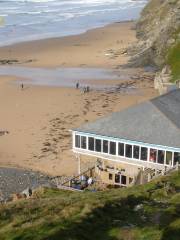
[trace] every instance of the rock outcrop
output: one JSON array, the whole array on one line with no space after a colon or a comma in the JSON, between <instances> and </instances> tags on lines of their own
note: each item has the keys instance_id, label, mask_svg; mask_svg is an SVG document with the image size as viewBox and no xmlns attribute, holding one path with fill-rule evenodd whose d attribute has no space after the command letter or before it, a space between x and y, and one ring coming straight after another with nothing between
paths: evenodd
<instances>
[{"instance_id":1,"label":"rock outcrop","mask_svg":"<svg viewBox=\"0 0 180 240\"><path fill-rule=\"evenodd\" d=\"M150 0L142 12L141 16L136 25L136 29L137 33L138 43L129 50L133 56L130 62L135 66L142 66L151 65L155 66L159 69L162 69L167 62L168 55L168 51L180 41L180 0Z\"/></svg>"},{"instance_id":2,"label":"rock outcrop","mask_svg":"<svg viewBox=\"0 0 180 240\"><path fill-rule=\"evenodd\" d=\"M172 79L170 67L166 65L162 70L162 71L156 73L154 80L154 88L158 90L160 94L164 94L169 91L176 89L178 86L174 83L171 82L171 78Z\"/></svg>"}]
</instances>

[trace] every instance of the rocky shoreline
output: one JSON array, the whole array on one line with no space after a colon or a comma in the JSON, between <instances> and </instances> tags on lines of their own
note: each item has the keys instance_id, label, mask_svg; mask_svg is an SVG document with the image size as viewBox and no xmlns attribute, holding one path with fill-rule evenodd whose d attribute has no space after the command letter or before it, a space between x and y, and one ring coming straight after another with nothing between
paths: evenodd
<instances>
[{"instance_id":1,"label":"rocky shoreline","mask_svg":"<svg viewBox=\"0 0 180 240\"><path fill-rule=\"evenodd\" d=\"M42 173L23 169L13 168L4 167L0 167L0 202L6 202L12 199L12 195L14 194L18 194L25 190L25 189L29 188L33 190L39 187L55 187L51 180L51 177Z\"/></svg>"}]
</instances>

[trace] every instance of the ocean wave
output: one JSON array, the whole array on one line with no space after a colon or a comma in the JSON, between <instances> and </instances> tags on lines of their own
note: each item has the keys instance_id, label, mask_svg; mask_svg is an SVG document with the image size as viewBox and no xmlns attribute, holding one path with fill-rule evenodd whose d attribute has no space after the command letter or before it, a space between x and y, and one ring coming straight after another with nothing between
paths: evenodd
<instances>
[{"instance_id":1,"label":"ocean wave","mask_svg":"<svg viewBox=\"0 0 180 240\"><path fill-rule=\"evenodd\" d=\"M11 42L23 41L21 39L36 39L52 36L63 36L67 35L78 34L87 30L117 21L131 20L137 17L142 8L148 0L60 0L8 0L4 1L0 0L0 15L3 16L4 23L1 27L0 32L0 43L9 42L9 36L11 36Z\"/></svg>"},{"instance_id":2,"label":"ocean wave","mask_svg":"<svg viewBox=\"0 0 180 240\"><path fill-rule=\"evenodd\" d=\"M62 4L60 3L65 4L69 3L71 4L75 3L76 4L95 4L93 3L99 4L114 3L121 4L119 3L126 4L124 3L128 4L130 2L134 2L136 4L139 2L147 2L147 0L135 0L137 1L133 0L73 0L75 1L67 0L69 1L65 0L64 0L60 2L56 0L5 0L7 1L3 0L0 0L0 3L6 3L11 2L12 4L12 2L16 3L20 2L23 3L21 2L28 3L46 3L50 2L48 3L56 2Z\"/></svg>"},{"instance_id":3,"label":"ocean wave","mask_svg":"<svg viewBox=\"0 0 180 240\"><path fill-rule=\"evenodd\" d=\"M138 1L130 0L67 0L60 1L54 0L12 0L2 1L0 0L0 4L2 2L7 3L4 5L0 5L0 12L1 12L5 15L23 15L27 14L30 15L34 15L49 14L59 15L59 13L73 13L81 14L85 13L87 8L89 8L89 10L93 9L101 11L107 10L108 13L110 8L112 9L111 6L115 6L116 9L122 9L129 8L134 6L138 6L137 1L139 4L143 3L148 0L136 0ZM25 5L21 6L15 4L18 2L29 3L33 3L33 5ZM15 6L12 6L12 4L6 4L9 2L13 2ZM41 3L42 5L36 7L36 3ZM53 3L53 5L49 5L49 3ZM100 6L102 9L99 10ZM42 4L43 3L47 3L46 4Z\"/></svg>"}]
</instances>

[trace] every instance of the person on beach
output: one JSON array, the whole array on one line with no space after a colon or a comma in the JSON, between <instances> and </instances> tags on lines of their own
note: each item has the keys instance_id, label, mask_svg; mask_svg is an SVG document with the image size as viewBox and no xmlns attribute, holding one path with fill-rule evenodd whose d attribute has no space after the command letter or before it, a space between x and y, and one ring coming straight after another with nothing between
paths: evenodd
<instances>
[{"instance_id":1,"label":"person on beach","mask_svg":"<svg viewBox=\"0 0 180 240\"><path fill-rule=\"evenodd\" d=\"M76 89L80 88L79 87L79 82L77 82L76 85Z\"/></svg>"},{"instance_id":2,"label":"person on beach","mask_svg":"<svg viewBox=\"0 0 180 240\"><path fill-rule=\"evenodd\" d=\"M86 92L89 92L90 91L90 87L88 86L87 85Z\"/></svg>"},{"instance_id":3,"label":"person on beach","mask_svg":"<svg viewBox=\"0 0 180 240\"><path fill-rule=\"evenodd\" d=\"M86 93L86 87L83 88L83 93Z\"/></svg>"},{"instance_id":4,"label":"person on beach","mask_svg":"<svg viewBox=\"0 0 180 240\"><path fill-rule=\"evenodd\" d=\"M21 86L21 90L25 89L24 88L24 84L22 82Z\"/></svg>"},{"instance_id":5,"label":"person on beach","mask_svg":"<svg viewBox=\"0 0 180 240\"><path fill-rule=\"evenodd\" d=\"M90 87L88 86L83 88L83 93L86 93L90 91Z\"/></svg>"}]
</instances>

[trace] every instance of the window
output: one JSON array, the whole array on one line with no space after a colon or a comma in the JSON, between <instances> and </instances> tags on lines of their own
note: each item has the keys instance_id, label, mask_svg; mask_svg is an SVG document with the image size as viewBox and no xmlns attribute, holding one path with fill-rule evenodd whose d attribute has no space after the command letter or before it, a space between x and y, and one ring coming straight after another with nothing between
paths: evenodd
<instances>
[{"instance_id":1,"label":"window","mask_svg":"<svg viewBox=\"0 0 180 240\"><path fill-rule=\"evenodd\" d=\"M140 148L139 146L134 146L133 151L133 158L138 159L139 159L139 154L140 150L139 152Z\"/></svg>"},{"instance_id":2,"label":"window","mask_svg":"<svg viewBox=\"0 0 180 240\"><path fill-rule=\"evenodd\" d=\"M110 142L110 154L115 155L116 155L116 142Z\"/></svg>"},{"instance_id":3,"label":"window","mask_svg":"<svg viewBox=\"0 0 180 240\"><path fill-rule=\"evenodd\" d=\"M174 164L175 166L178 162L180 165L180 152L174 152Z\"/></svg>"},{"instance_id":4,"label":"window","mask_svg":"<svg viewBox=\"0 0 180 240\"><path fill-rule=\"evenodd\" d=\"M121 176L121 184L126 185L126 176L122 175Z\"/></svg>"},{"instance_id":5,"label":"window","mask_svg":"<svg viewBox=\"0 0 180 240\"><path fill-rule=\"evenodd\" d=\"M89 137L88 140L88 149L92 151L94 151L94 138L93 137Z\"/></svg>"},{"instance_id":6,"label":"window","mask_svg":"<svg viewBox=\"0 0 180 240\"><path fill-rule=\"evenodd\" d=\"M126 148L126 157L131 158L132 158L132 145L128 145L127 143Z\"/></svg>"},{"instance_id":7,"label":"window","mask_svg":"<svg viewBox=\"0 0 180 240\"><path fill-rule=\"evenodd\" d=\"M113 178L113 174L109 174L109 180L112 180Z\"/></svg>"},{"instance_id":8,"label":"window","mask_svg":"<svg viewBox=\"0 0 180 240\"><path fill-rule=\"evenodd\" d=\"M97 152L101 152L101 140L99 139L95 139L95 149Z\"/></svg>"},{"instance_id":9,"label":"window","mask_svg":"<svg viewBox=\"0 0 180 240\"><path fill-rule=\"evenodd\" d=\"M165 151L161 150L158 150L158 157L157 162L161 164L164 164L164 159Z\"/></svg>"},{"instance_id":10,"label":"window","mask_svg":"<svg viewBox=\"0 0 180 240\"><path fill-rule=\"evenodd\" d=\"M80 148L80 136L79 135L75 135L75 146L76 148Z\"/></svg>"},{"instance_id":11,"label":"window","mask_svg":"<svg viewBox=\"0 0 180 240\"><path fill-rule=\"evenodd\" d=\"M120 156L124 156L124 143L118 143L118 155Z\"/></svg>"},{"instance_id":12,"label":"window","mask_svg":"<svg viewBox=\"0 0 180 240\"><path fill-rule=\"evenodd\" d=\"M155 149L150 149L150 155L149 160L152 162L156 163L157 154L157 150Z\"/></svg>"},{"instance_id":13,"label":"window","mask_svg":"<svg viewBox=\"0 0 180 240\"><path fill-rule=\"evenodd\" d=\"M119 174L115 174L115 183L120 183L120 175Z\"/></svg>"},{"instance_id":14,"label":"window","mask_svg":"<svg viewBox=\"0 0 180 240\"><path fill-rule=\"evenodd\" d=\"M103 151L104 153L108 153L108 141L107 140L103 140Z\"/></svg>"},{"instance_id":15,"label":"window","mask_svg":"<svg viewBox=\"0 0 180 240\"><path fill-rule=\"evenodd\" d=\"M166 151L166 164L171 165L172 165L172 152L168 151Z\"/></svg>"},{"instance_id":16,"label":"window","mask_svg":"<svg viewBox=\"0 0 180 240\"><path fill-rule=\"evenodd\" d=\"M145 147L141 147L141 160L146 161L147 161L147 157L148 149Z\"/></svg>"},{"instance_id":17,"label":"window","mask_svg":"<svg viewBox=\"0 0 180 240\"><path fill-rule=\"evenodd\" d=\"M81 136L81 148L86 149L86 137L85 136Z\"/></svg>"}]
</instances>

